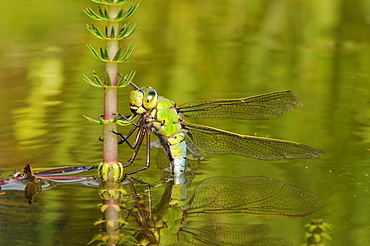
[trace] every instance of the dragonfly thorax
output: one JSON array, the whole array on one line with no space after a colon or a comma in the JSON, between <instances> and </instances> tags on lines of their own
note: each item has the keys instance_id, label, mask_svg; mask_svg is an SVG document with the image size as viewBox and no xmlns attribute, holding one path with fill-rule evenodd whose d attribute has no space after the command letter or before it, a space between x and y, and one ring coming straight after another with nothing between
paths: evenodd
<instances>
[{"instance_id":1,"label":"dragonfly thorax","mask_svg":"<svg viewBox=\"0 0 370 246\"><path fill-rule=\"evenodd\" d=\"M131 111L135 114L142 114L148 111L150 111L155 107L156 107L158 101L158 97L157 92L153 89L149 87L141 87L141 88L131 91L129 99Z\"/></svg>"}]
</instances>

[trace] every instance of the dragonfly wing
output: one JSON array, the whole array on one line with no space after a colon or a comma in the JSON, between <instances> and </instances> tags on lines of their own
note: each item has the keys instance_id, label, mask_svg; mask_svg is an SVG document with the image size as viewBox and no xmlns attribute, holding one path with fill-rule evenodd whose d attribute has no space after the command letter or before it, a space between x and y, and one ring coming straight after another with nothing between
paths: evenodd
<instances>
[{"instance_id":1,"label":"dragonfly wing","mask_svg":"<svg viewBox=\"0 0 370 246\"><path fill-rule=\"evenodd\" d=\"M283 113L302 106L303 105L292 91L279 91L250 97L235 99L206 100L202 100L189 102L176 106L178 110L178 113L186 117L201 118L230 118L251 120L262 119L267 119L271 116L280 117Z\"/></svg>"},{"instance_id":2,"label":"dragonfly wing","mask_svg":"<svg viewBox=\"0 0 370 246\"><path fill-rule=\"evenodd\" d=\"M272 237L270 234L270 229L261 225L237 224L219 223L200 221L187 221L185 226L181 229L186 232L185 237L192 237L195 245L234 245L238 246L247 245L269 245L290 246L293 244L280 237Z\"/></svg>"},{"instance_id":3,"label":"dragonfly wing","mask_svg":"<svg viewBox=\"0 0 370 246\"><path fill-rule=\"evenodd\" d=\"M187 123L183 126L187 131L187 141L194 146L201 152L212 154L236 154L248 157L265 160L296 159L305 159L318 158L323 152L309 146L294 142L253 136L241 135L205 126Z\"/></svg>"},{"instance_id":4,"label":"dragonfly wing","mask_svg":"<svg viewBox=\"0 0 370 246\"><path fill-rule=\"evenodd\" d=\"M194 194L189 203L190 206L189 213L235 213L280 215L297 217L306 215L314 212L325 206L318 195L314 193L283 183L277 180L265 177L214 177L203 180L194 190Z\"/></svg>"}]
</instances>

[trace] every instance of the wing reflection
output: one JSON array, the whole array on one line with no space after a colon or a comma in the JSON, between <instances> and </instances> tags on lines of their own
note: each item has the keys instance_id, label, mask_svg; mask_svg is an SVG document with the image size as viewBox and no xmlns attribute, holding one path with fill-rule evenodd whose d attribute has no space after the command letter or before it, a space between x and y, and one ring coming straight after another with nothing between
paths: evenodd
<instances>
[{"instance_id":1,"label":"wing reflection","mask_svg":"<svg viewBox=\"0 0 370 246\"><path fill-rule=\"evenodd\" d=\"M138 194L133 186L131 186L136 202L135 209L130 212L139 229L133 234L135 245L183 245L187 243L197 245L293 245L281 237L272 237L269 233L269 229L262 225L256 224L242 224L216 223L211 221L215 215L242 214L256 214L279 215L299 217L315 212L324 206L318 195L296 187L285 184L277 180L263 177L242 177L238 178L224 177L207 178L195 188L194 193L187 203L182 202L186 196L187 188L186 184L176 185L168 183L159 203L152 209L143 205L143 201ZM203 218L199 221L199 215Z\"/></svg>"},{"instance_id":2,"label":"wing reflection","mask_svg":"<svg viewBox=\"0 0 370 246\"><path fill-rule=\"evenodd\" d=\"M238 213L255 214L274 215L297 216L303 216L319 210L325 205L321 203L319 196L311 192L286 184L274 179L263 177L213 177L205 180L195 188L193 197L190 202L190 211L194 212L209 213Z\"/></svg>"}]
</instances>

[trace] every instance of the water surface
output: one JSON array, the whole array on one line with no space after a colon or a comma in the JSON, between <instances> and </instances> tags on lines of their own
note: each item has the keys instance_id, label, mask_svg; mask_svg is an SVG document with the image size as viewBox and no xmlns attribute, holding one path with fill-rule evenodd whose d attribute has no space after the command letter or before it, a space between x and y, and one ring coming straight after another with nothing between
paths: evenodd
<instances>
[{"instance_id":1,"label":"water surface","mask_svg":"<svg viewBox=\"0 0 370 246\"><path fill-rule=\"evenodd\" d=\"M194 187L206 178L218 176L262 176L276 179L320 195L326 207L307 217L291 219L279 217L237 217L229 220L241 222L251 219L269 224L272 232L300 246L304 235L304 225L314 218L319 218L334 225L331 245L369 245L369 219L370 103L369 69L370 59L370 6L368 1L275 1L271 2L238 0L228 1L142 1L139 9L131 21L139 24L135 33L122 45L135 44L136 49L131 59L120 67L122 74L136 69L135 83L141 86L152 86L159 94L179 103L198 99L243 97L281 90L293 90L305 106L277 118L266 121L244 121L224 119L188 120L238 133L296 141L322 150L325 154L321 159L307 160L262 161L236 156L206 156L193 181ZM93 88L83 81L83 73L90 75L94 70L102 75L104 67L92 57L84 44L91 43L95 47L103 46L102 42L91 37L85 28L85 23L96 23L83 15L82 8L95 5L88 1L52 1L38 0L27 3L2 3L3 14L0 20L0 30L3 35L0 44L1 121L0 126L0 170L3 175L22 169L27 163L36 168L52 168L77 165L97 165L101 160L102 143L97 140L102 134L102 128L84 119L82 115L97 117L103 113L102 90ZM102 216L97 206L100 200L95 186L64 184L38 194L33 205L28 205L22 190L8 191L0 197L0 239L8 244L21 245L85 245L101 228L92 224ZM135 176L149 183L160 181L162 173L158 166L157 151L153 151L152 168ZM120 90L120 112L128 114L127 99L130 88ZM132 152L126 146L122 146L120 156L122 160L128 159ZM144 152L131 168L138 168L144 166ZM158 188L157 195L161 194L163 188Z\"/></svg>"}]
</instances>

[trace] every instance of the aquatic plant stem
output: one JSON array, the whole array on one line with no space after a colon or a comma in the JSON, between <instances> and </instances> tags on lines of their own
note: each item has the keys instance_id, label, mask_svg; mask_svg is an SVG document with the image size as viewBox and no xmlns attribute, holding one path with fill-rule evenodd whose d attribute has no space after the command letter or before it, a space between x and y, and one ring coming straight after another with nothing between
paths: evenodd
<instances>
[{"instance_id":1,"label":"aquatic plant stem","mask_svg":"<svg viewBox=\"0 0 370 246\"><path fill-rule=\"evenodd\" d=\"M106 70L107 74L110 78L111 82L111 86L117 86L118 76L118 64L114 62L113 62L106 63ZM107 40L106 43L108 52L109 60L113 61L114 58L119 48L119 41L117 40ZM114 36L116 37L111 37L109 36L109 38L116 38L119 28L119 22L113 21L108 21L107 24L107 28L109 35L116 35ZM109 17L114 20L117 16L119 12L120 8L119 6L114 6L108 5L108 11ZM111 30L115 30L112 33ZM107 82L105 81L105 82L107 86Z\"/></svg>"},{"instance_id":2,"label":"aquatic plant stem","mask_svg":"<svg viewBox=\"0 0 370 246\"><path fill-rule=\"evenodd\" d=\"M111 164L118 163L118 151L117 136L111 131L117 132L117 124L112 121L118 113L118 97L117 93L118 71L118 63L108 62L106 65L106 73L104 82L106 86L104 90L104 119L111 121L104 125L103 163L104 164ZM112 246L121 240L120 231L116 229L120 227L119 219L120 220L121 213L114 208L114 206L119 206L119 199L110 199L108 200L104 199L103 203L108 206L104 213L104 215L106 220L105 229L107 236L108 234L107 243ZM109 60L113 60L116 53L117 53L119 46L119 40L107 40L106 44ZM114 187L114 183L117 182L114 171L108 173L106 182L108 187ZM119 6L108 6L109 17L112 19L116 18L119 10ZM107 21L107 26L108 30L118 30L119 26L118 22Z\"/></svg>"},{"instance_id":3,"label":"aquatic plant stem","mask_svg":"<svg viewBox=\"0 0 370 246\"><path fill-rule=\"evenodd\" d=\"M104 120L107 120L107 123L103 125L103 164L109 164L118 163L118 151L117 136L111 131L117 132L117 124L113 122L114 117L116 116L118 111L117 106L117 87L104 87ZM108 68L107 71L107 76L110 76L109 73L114 73L114 70L112 68L108 73ZM109 179L112 180L114 179Z\"/></svg>"},{"instance_id":4,"label":"aquatic plant stem","mask_svg":"<svg viewBox=\"0 0 370 246\"><path fill-rule=\"evenodd\" d=\"M108 123L104 125L103 134L104 138L103 145L103 163L106 164L113 164L118 162L118 152L117 141L118 141L116 136L110 136L113 135L112 131L117 131L117 125L114 123L108 122ZM108 181L110 180L105 180Z\"/></svg>"},{"instance_id":5,"label":"aquatic plant stem","mask_svg":"<svg viewBox=\"0 0 370 246\"><path fill-rule=\"evenodd\" d=\"M119 244L123 235L120 230L121 223L125 223L121 217L120 198L126 193L123 188L122 181L125 177L123 164L118 161L118 136L112 132L117 132L118 110L118 98L117 89L128 85L134 77L135 71L119 77L118 68L118 64L126 61L132 55L133 49L130 44L125 52L121 54L120 40L124 39L130 36L136 28L136 24L129 25L128 23L120 27L120 22L125 20L134 14L140 4L135 4L128 9L126 13L123 12L123 5L131 1L129 0L93 0L93 2L103 4L103 7L99 7L97 12L88 6L84 11L90 18L99 21L106 21L106 26L103 32L97 27L93 25L87 25L88 31L94 36L100 39L106 40L106 47L95 50L92 45L88 45L89 50L91 51L95 58L105 63L105 68L104 79L100 79L97 74L93 72L94 79L90 80L86 75L84 80L94 87L104 88L104 112L103 116L96 119L85 117L89 120L103 125L103 160L98 169L98 174L101 181L98 190L103 202L101 210L104 214L103 219L98 221L96 224L104 223L105 229L105 233L100 233L91 241L101 240L101 244L113 246Z\"/></svg>"},{"instance_id":6,"label":"aquatic plant stem","mask_svg":"<svg viewBox=\"0 0 370 246\"><path fill-rule=\"evenodd\" d=\"M112 121L117 114L118 110L117 106L118 104L117 90L118 72L118 64L113 62L107 62L106 65L106 73L104 82L106 86L104 90L104 119ZM117 131L117 123L108 123L104 125L103 162L105 164L118 163L118 153L117 136L111 132L113 131ZM113 60L118 50L119 46L119 40L107 40L106 43L107 50L108 52L109 60ZM109 4L108 9L109 16L111 19L115 19L120 10L119 6L110 6ZM114 34L115 36L119 28L119 23L117 22L107 21L107 30L115 30ZM113 33L109 31L108 33Z\"/></svg>"}]
</instances>

